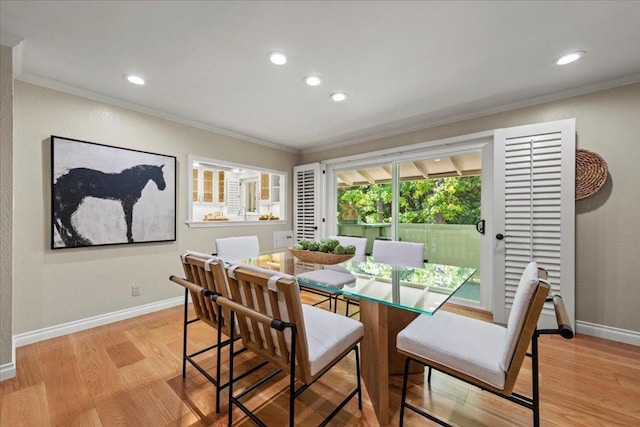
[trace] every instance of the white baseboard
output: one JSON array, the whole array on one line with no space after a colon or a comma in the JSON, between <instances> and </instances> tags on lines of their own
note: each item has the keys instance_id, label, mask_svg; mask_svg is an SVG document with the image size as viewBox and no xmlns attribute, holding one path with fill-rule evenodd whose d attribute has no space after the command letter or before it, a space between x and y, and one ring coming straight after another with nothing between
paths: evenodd
<instances>
[{"instance_id":1,"label":"white baseboard","mask_svg":"<svg viewBox=\"0 0 640 427\"><path fill-rule=\"evenodd\" d=\"M125 309L92 317L58 325L20 334L14 336L14 348L61 336L126 319L157 311L173 307L184 303L184 297L181 296L165 300Z\"/></svg>"},{"instance_id":2,"label":"white baseboard","mask_svg":"<svg viewBox=\"0 0 640 427\"><path fill-rule=\"evenodd\" d=\"M16 367L15 360L16 362L15 351L16 346L15 343L15 336L12 339L12 347L11 351L12 353L11 362L1 365L0 366L0 382L9 379L16 377Z\"/></svg>"},{"instance_id":3,"label":"white baseboard","mask_svg":"<svg viewBox=\"0 0 640 427\"><path fill-rule=\"evenodd\" d=\"M587 335L624 343L640 346L640 332L628 330L582 321L576 321L576 333L579 333Z\"/></svg>"}]
</instances>

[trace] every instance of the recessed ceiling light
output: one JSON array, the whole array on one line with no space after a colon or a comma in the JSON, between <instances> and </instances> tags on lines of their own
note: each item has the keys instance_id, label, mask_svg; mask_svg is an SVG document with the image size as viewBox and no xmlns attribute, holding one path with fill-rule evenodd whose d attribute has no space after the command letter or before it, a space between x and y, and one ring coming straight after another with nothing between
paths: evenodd
<instances>
[{"instance_id":1,"label":"recessed ceiling light","mask_svg":"<svg viewBox=\"0 0 640 427\"><path fill-rule=\"evenodd\" d=\"M557 65L566 65L576 61L586 54L585 53L584 51L578 51L563 56L555 60L554 63Z\"/></svg>"},{"instance_id":2,"label":"recessed ceiling light","mask_svg":"<svg viewBox=\"0 0 640 427\"><path fill-rule=\"evenodd\" d=\"M273 52L268 55L269 59L273 64L278 65L283 65L287 63L287 58L284 54L276 52Z\"/></svg>"},{"instance_id":3,"label":"recessed ceiling light","mask_svg":"<svg viewBox=\"0 0 640 427\"><path fill-rule=\"evenodd\" d=\"M439 158L434 159L435 162L438 162L442 160Z\"/></svg>"},{"instance_id":4,"label":"recessed ceiling light","mask_svg":"<svg viewBox=\"0 0 640 427\"><path fill-rule=\"evenodd\" d=\"M305 77L304 81L307 85L312 86L317 86L321 84L321 80L320 77L311 75L312 76L309 76Z\"/></svg>"},{"instance_id":5,"label":"recessed ceiling light","mask_svg":"<svg viewBox=\"0 0 640 427\"><path fill-rule=\"evenodd\" d=\"M337 92L330 95L331 99L336 102L342 102L346 100L347 98L346 94L341 92Z\"/></svg>"},{"instance_id":6,"label":"recessed ceiling light","mask_svg":"<svg viewBox=\"0 0 640 427\"><path fill-rule=\"evenodd\" d=\"M144 85L145 83L144 79L138 76L134 75L127 74L123 76L131 83L137 85Z\"/></svg>"}]
</instances>

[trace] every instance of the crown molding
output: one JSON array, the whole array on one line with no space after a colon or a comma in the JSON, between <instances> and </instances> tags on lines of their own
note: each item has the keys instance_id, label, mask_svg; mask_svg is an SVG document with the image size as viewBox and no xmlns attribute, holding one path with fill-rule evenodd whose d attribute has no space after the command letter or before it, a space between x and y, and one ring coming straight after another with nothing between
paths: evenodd
<instances>
[{"instance_id":1,"label":"crown molding","mask_svg":"<svg viewBox=\"0 0 640 427\"><path fill-rule=\"evenodd\" d=\"M26 73L22 73L13 77L21 81L43 87L97 101L167 120L237 139L242 141L251 143L290 153L299 154L299 150L290 147L232 131L226 129L220 128L198 121L189 119L159 110L143 106L117 98L104 95L90 90L84 89L55 80L34 74Z\"/></svg>"},{"instance_id":2,"label":"crown molding","mask_svg":"<svg viewBox=\"0 0 640 427\"><path fill-rule=\"evenodd\" d=\"M1 31L0 32L0 44L12 48L18 45L24 40L22 37L9 33Z\"/></svg>"},{"instance_id":3,"label":"crown molding","mask_svg":"<svg viewBox=\"0 0 640 427\"><path fill-rule=\"evenodd\" d=\"M12 75L15 80L22 72L23 57L23 53L24 39L18 36L8 33L4 32L0 32L0 44L11 48L12 54Z\"/></svg>"},{"instance_id":4,"label":"crown molding","mask_svg":"<svg viewBox=\"0 0 640 427\"><path fill-rule=\"evenodd\" d=\"M640 72L618 78L540 96L520 101L510 103L497 107L488 108L450 116L444 119L437 119L429 120L429 116L436 115L438 111L401 120L394 123L404 123L419 122L419 124L395 127L391 122L367 129L362 130L357 132L367 132L364 136L346 140L342 142L325 144L321 141L314 143L312 148L299 150L301 155L311 154L349 146L380 139L387 138L424 130L435 127L519 109L604 90L640 82ZM392 127L387 131L375 131L384 127Z\"/></svg>"}]
</instances>

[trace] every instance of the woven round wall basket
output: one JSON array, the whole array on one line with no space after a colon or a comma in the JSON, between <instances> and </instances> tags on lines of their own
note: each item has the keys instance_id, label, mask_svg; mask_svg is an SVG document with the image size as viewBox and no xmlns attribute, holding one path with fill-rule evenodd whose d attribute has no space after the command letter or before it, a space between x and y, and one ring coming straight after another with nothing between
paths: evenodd
<instances>
[{"instance_id":1,"label":"woven round wall basket","mask_svg":"<svg viewBox=\"0 0 640 427\"><path fill-rule=\"evenodd\" d=\"M576 152L576 178L575 199L580 200L588 197L594 194L602 188L606 180L608 172L608 168L604 159L596 153L585 149L578 149Z\"/></svg>"}]
</instances>

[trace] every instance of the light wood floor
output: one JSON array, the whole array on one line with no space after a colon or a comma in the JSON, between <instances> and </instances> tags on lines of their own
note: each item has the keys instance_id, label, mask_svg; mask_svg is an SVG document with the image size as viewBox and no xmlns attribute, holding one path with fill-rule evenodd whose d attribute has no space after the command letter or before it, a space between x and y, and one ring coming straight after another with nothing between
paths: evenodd
<instances>
[{"instance_id":1,"label":"light wood floor","mask_svg":"<svg viewBox=\"0 0 640 427\"><path fill-rule=\"evenodd\" d=\"M0 383L1 414L0 427L35 426L225 426L227 418L227 397L223 392L221 414L215 414L213 387L192 367L188 368L186 380L181 378L182 308L178 307L22 347L17 349L17 377ZM640 348L586 336L569 341L551 335L541 339L541 413L543 426L640 426ZM423 375L414 375L409 391L410 400L461 426L531 426L530 411L436 372L433 376L431 386L423 387ZM305 426L317 425L339 398L354 385L353 356L347 358L299 397L296 406L296 425ZM284 426L287 421L287 379L283 374L244 401L251 408L258 408L258 414L271 426ZM333 421L331 425L374 426L378 424L365 392L363 410L358 411L356 401L350 402ZM192 350L213 342L213 330L205 324L194 324L190 330L189 343ZM530 368L525 365L519 379L517 390L529 394ZM432 425L424 419L409 412L405 426ZM392 397L399 403L402 380L399 376L392 381ZM234 409L234 425L252 425L238 410ZM255 362L246 352L238 362L240 370ZM204 366L214 367L213 357L201 357ZM391 424L398 425L397 412Z\"/></svg>"}]
</instances>

